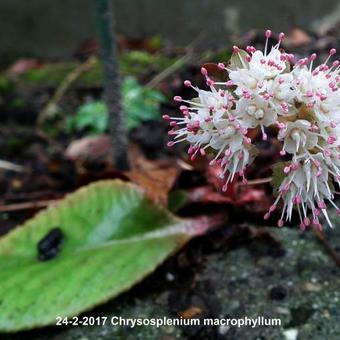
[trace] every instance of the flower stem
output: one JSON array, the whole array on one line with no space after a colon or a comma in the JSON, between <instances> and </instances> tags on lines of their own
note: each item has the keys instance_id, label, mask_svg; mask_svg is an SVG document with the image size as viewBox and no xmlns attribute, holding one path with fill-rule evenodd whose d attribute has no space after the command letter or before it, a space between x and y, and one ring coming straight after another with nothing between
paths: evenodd
<instances>
[{"instance_id":1,"label":"flower stem","mask_svg":"<svg viewBox=\"0 0 340 340\"><path fill-rule=\"evenodd\" d=\"M108 110L109 118L109 128L112 141L113 159L115 168L121 171L129 170L127 151L128 141L124 126L120 87L120 82L118 70L118 56L116 43L114 35L114 21L112 1L110 0L96 0L96 12L98 33L101 46L101 57L103 62L104 76L103 82L104 90L104 99Z\"/></svg>"}]
</instances>

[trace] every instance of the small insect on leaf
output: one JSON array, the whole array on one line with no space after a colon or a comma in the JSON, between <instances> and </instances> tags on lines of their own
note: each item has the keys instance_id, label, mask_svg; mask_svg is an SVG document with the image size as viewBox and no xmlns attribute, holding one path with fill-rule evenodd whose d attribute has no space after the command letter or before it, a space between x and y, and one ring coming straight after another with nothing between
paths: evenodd
<instances>
[{"instance_id":1,"label":"small insect on leaf","mask_svg":"<svg viewBox=\"0 0 340 340\"><path fill-rule=\"evenodd\" d=\"M56 227L52 229L39 241L37 245L38 255L38 260L41 261L48 261L56 257L59 253L61 249L64 239L64 235L62 231L59 227Z\"/></svg>"}]
</instances>

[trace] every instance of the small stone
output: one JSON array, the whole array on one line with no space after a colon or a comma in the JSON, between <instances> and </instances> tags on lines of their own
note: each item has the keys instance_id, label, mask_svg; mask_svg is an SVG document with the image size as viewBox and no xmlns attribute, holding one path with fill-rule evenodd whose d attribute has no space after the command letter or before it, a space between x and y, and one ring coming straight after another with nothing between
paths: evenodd
<instances>
[{"instance_id":1,"label":"small stone","mask_svg":"<svg viewBox=\"0 0 340 340\"><path fill-rule=\"evenodd\" d=\"M279 314L290 315L290 310L287 308L281 307L277 307L276 310Z\"/></svg>"},{"instance_id":2,"label":"small stone","mask_svg":"<svg viewBox=\"0 0 340 340\"><path fill-rule=\"evenodd\" d=\"M168 272L166 274L166 280L169 282L171 282L175 280L175 277L172 273Z\"/></svg>"},{"instance_id":3,"label":"small stone","mask_svg":"<svg viewBox=\"0 0 340 340\"><path fill-rule=\"evenodd\" d=\"M220 325L218 328L218 332L220 335L224 335L227 334L228 330L229 332L230 326L224 325Z\"/></svg>"},{"instance_id":4,"label":"small stone","mask_svg":"<svg viewBox=\"0 0 340 340\"><path fill-rule=\"evenodd\" d=\"M273 300L282 300L286 297L287 293L286 289L282 286L278 285L279 286L275 286L270 290L269 297Z\"/></svg>"},{"instance_id":5,"label":"small stone","mask_svg":"<svg viewBox=\"0 0 340 340\"><path fill-rule=\"evenodd\" d=\"M330 310L324 310L323 313L322 313L325 318L329 319L331 316L330 312L328 311Z\"/></svg>"},{"instance_id":6,"label":"small stone","mask_svg":"<svg viewBox=\"0 0 340 340\"><path fill-rule=\"evenodd\" d=\"M298 330L296 329L290 329L283 332L283 333L285 337L286 340L296 340L298 335Z\"/></svg>"},{"instance_id":7,"label":"small stone","mask_svg":"<svg viewBox=\"0 0 340 340\"><path fill-rule=\"evenodd\" d=\"M304 284L303 287L304 290L312 292L319 292L322 288L322 286L318 284L312 283L307 282L307 283Z\"/></svg>"}]
</instances>

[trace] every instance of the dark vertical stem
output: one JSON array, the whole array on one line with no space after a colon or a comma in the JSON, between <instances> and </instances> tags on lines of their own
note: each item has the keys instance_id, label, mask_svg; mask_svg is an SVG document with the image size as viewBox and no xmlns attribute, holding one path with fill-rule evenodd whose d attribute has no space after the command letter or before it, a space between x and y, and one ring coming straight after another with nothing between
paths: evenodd
<instances>
[{"instance_id":1,"label":"dark vertical stem","mask_svg":"<svg viewBox=\"0 0 340 340\"><path fill-rule=\"evenodd\" d=\"M116 43L114 33L114 20L112 0L96 0L97 27L101 46L101 56L103 64L104 76L103 82L104 88L104 97L107 107L109 115L109 126L112 143L114 165L116 169L123 171L129 168L127 153L127 146L128 144L126 132L124 128L123 115L121 100L120 81L118 67L118 56Z\"/></svg>"}]
</instances>

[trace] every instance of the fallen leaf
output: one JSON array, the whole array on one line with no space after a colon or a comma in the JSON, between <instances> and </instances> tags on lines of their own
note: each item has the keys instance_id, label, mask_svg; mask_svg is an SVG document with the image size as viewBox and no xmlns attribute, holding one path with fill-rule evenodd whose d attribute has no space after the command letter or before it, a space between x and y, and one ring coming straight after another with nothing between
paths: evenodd
<instances>
[{"instance_id":1,"label":"fallen leaf","mask_svg":"<svg viewBox=\"0 0 340 340\"><path fill-rule=\"evenodd\" d=\"M37 69L45 65L46 63L42 61L36 59L30 58L23 58L18 60L13 64L11 65L7 71L7 74L11 77L15 77L19 76L25 72L32 69Z\"/></svg>"},{"instance_id":2,"label":"fallen leaf","mask_svg":"<svg viewBox=\"0 0 340 340\"><path fill-rule=\"evenodd\" d=\"M297 47L309 44L312 40L311 36L305 31L298 27L296 27L291 29L285 40L285 44L289 46Z\"/></svg>"},{"instance_id":3,"label":"fallen leaf","mask_svg":"<svg viewBox=\"0 0 340 340\"><path fill-rule=\"evenodd\" d=\"M134 171L126 172L125 174L130 180L138 185L143 188L148 197L156 203L161 205L165 207L168 203L168 194L171 189L172 188L179 173L179 169L174 167L170 168L159 169L155 169L148 171Z\"/></svg>"},{"instance_id":4,"label":"fallen leaf","mask_svg":"<svg viewBox=\"0 0 340 340\"><path fill-rule=\"evenodd\" d=\"M146 157L144 153L139 146L135 143L131 142L128 147L128 151L130 163L130 167L131 171L142 171L140 170L146 171L163 168L174 167L174 160L169 158L154 159L150 159Z\"/></svg>"},{"instance_id":5,"label":"fallen leaf","mask_svg":"<svg viewBox=\"0 0 340 340\"><path fill-rule=\"evenodd\" d=\"M223 204L230 204L238 207L251 205L251 210L257 213L267 211L270 205L270 200L264 189L262 187L256 188L255 187L242 184L238 179L238 175L232 182L229 183L226 191L221 191L226 181L220 177L220 176L223 171L219 165L209 166L207 170L207 180L210 185L198 187L188 191L188 198L190 202L214 203Z\"/></svg>"},{"instance_id":6,"label":"fallen leaf","mask_svg":"<svg viewBox=\"0 0 340 340\"><path fill-rule=\"evenodd\" d=\"M65 152L65 156L70 159L76 162L100 162L107 161L111 156L111 141L109 136L105 135L99 135L97 136L90 136L79 139L74 141L70 143Z\"/></svg>"},{"instance_id":7,"label":"fallen leaf","mask_svg":"<svg viewBox=\"0 0 340 340\"><path fill-rule=\"evenodd\" d=\"M226 81L227 79L227 74L225 70L220 69L216 63L206 63L202 65L208 72L208 76L214 80L217 81Z\"/></svg>"},{"instance_id":8,"label":"fallen leaf","mask_svg":"<svg viewBox=\"0 0 340 340\"><path fill-rule=\"evenodd\" d=\"M223 195L220 193L215 191L212 187L208 186L202 186L186 191L187 202L194 203L209 203L230 204L234 204L235 200L230 197Z\"/></svg>"},{"instance_id":9,"label":"fallen leaf","mask_svg":"<svg viewBox=\"0 0 340 340\"><path fill-rule=\"evenodd\" d=\"M178 316L182 317L185 319L190 319L199 317L203 314L203 310L201 308L194 306L191 307L185 310L178 312Z\"/></svg>"}]
</instances>

